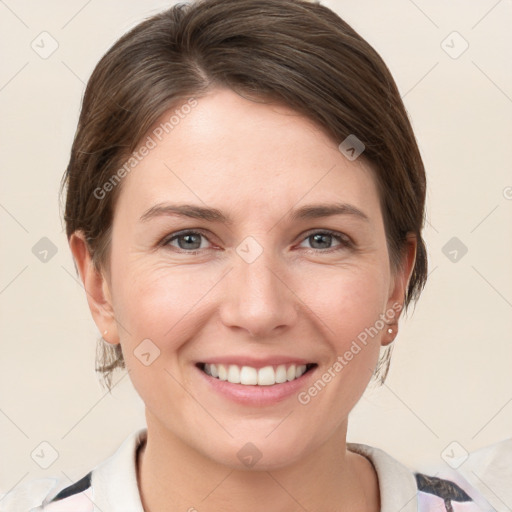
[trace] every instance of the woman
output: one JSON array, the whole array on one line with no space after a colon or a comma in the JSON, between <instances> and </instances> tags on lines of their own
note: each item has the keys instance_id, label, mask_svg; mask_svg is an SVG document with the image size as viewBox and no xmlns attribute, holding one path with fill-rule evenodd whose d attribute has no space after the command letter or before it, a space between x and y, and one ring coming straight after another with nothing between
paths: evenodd
<instances>
[{"instance_id":1,"label":"woman","mask_svg":"<svg viewBox=\"0 0 512 512\"><path fill-rule=\"evenodd\" d=\"M89 81L64 183L67 187L65 219L69 243L95 323L103 334L101 367L108 384L113 369L125 366L146 407L147 429L136 432L111 457L72 485L62 482L29 495L34 510L112 511L341 510L382 511L477 510L484 500L455 473L450 479L413 473L385 452L366 445L346 442L348 416L372 377L384 382L401 311L418 298L427 277L426 249L422 237L425 195L424 168L411 126L393 79L379 56L353 29L326 7L300 0L207 0L172 8L138 25L106 52Z\"/></svg>"}]
</instances>

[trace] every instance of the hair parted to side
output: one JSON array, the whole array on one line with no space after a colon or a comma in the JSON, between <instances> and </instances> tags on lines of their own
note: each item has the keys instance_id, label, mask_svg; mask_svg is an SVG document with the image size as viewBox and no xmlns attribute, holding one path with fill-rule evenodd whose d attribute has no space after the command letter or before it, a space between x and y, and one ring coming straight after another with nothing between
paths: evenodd
<instances>
[{"instance_id":1,"label":"hair parted to side","mask_svg":"<svg viewBox=\"0 0 512 512\"><path fill-rule=\"evenodd\" d=\"M142 22L119 39L98 63L87 84L68 166L62 180L61 191L67 186L64 217L68 239L76 230L84 233L96 270L109 273L110 269L110 243L113 212L123 181L104 194L95 193L117 173L156 121L167 111L218 87L227 87L245 97L259 101L280 102L314 121L339 144L352 133L365 144L362 156L374 168L384 220L391 267L396 270L406 247L406 234L413 233L417 239L416 261L405 297L404 309L419 297L427 279L427 253L421 234L424 218L426 183L424 167L408 116L391 73L377 52L339 16L325 6L306 0L197 0L187 4L179 4ZM99 339L97 366L110 390L113 369L125 367L120 344L112 346ZM373 376L383 384L389 369L392 344L385 348Z\"/></svg>"}]
</instances>

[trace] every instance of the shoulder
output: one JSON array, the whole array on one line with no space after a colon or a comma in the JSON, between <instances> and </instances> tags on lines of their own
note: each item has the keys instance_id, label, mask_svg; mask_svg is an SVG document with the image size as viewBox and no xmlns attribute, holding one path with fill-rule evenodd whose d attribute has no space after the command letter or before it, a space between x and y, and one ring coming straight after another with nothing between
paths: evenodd
<instances>
[{"instance_id":1,"label":"shoulder","mask_svg":"<svg viewBox=\"0 0 512 512\"><path fill-rule=\"evenodd\" d=\"M145 440L147 430L143 429L132 433L112 455L103 461L82 477L73 482L66 478L53 478L35 479L18 485L8 493L0 496L0 512L93 512L98 509L107 512L112 509L113 502L122 512L143 512L136 477L136 456L137 450Z\"/></svg>"},{"instance_id":2,"label":"shoulder","mask_svg":"<svg viewBox=\"0 0 512 512\"><path fill-rule=\"evenodd\" d=\"M474 491L487 500L490 505L489 510L512 510L512 437L481 448L465 455L457 461L456 473L469 484Z\"/></svg>"},{"instance_id":3,"label":"shoulder","mask_svg":"<svg viewBox=\"0 0 512 512\"><path fill-rule=\"evenodd\" d=\"M415 470L406 466L381 449L363 444L353 443L347 443L348 449L364 455L372 462L378 477L381 502L381 512L390 512L398 510L405 512L480 512L493 510L485 498L463 475L446 465L434 464Z\"/></svg>"},{"instance_id":4,"label":"shoulder","mask_svg":"<svg viewBox=\"0 0 512 512\"><path fill-rule=\"evenodd\" d=\"M450 475L444 474L441 477L439 472L435 472L437 476L423 473L414 473L417 484L418 492L418 512L442 511L443 510L456 512L460 510L466 512L482 512L481 504L476 503L473 497L468 493L472 491L468 485L455 475Z\"/></svg>"},{"instance_id":5,"label":"shoulder","mask_svg":"<svg viewBox=\"0 0 512 512\"><path fill-rule=\"evenodd\" d=\"M424 467L421 473L416 474L420 494L432 500L443 500L445 504L450 503L448 510L504 511L512 510L512 439L507 439L469 453L460 444L457 450L452 450L444 465L432 465Z\"/></svg>"},{"instance_id":6,"label":"shoulder","mask_svg":"<svg viewBox=\"0 0 512 512\"><path fill-rule=\"evenodd\" d=\"M10 492L2 496L0 502L0 512L59 512L65 510L73 510L73 512L93 512L91 481L92 472L90 472L75 483L64 482L62 479L54 478L35 479L24 484L18 486Z\"/></svg>"}]
</instances>

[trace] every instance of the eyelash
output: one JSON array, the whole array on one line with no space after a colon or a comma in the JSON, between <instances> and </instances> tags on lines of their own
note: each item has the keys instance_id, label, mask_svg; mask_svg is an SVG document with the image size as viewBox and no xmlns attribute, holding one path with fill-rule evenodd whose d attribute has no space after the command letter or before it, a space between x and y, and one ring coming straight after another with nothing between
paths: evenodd
<instances>
[{"instance_id":1,"label":"eyelash","mask_svg":"<svg viewBox=\"0 0 512 512\"><path fill-rule=\"evenodd\" d=\"M353 243L347 235L329 230L317 230L308 233L302 240L303 241L317 234L321 234L331 236L339 242L340 246L324 249L306 249L307 251L316 253L320 252L325 253L329 253L345 249L349 249L354 247ZM194 230L186 230L180 232L174 233L162 240L161 245L165 247L171 247L180 253L185 253L193 255L198 254L205 249L191 250L184 250L170 245L170 242L187 235L198 235L208 239L208 237L202 231Z\"/></svg>"}]
</instances>

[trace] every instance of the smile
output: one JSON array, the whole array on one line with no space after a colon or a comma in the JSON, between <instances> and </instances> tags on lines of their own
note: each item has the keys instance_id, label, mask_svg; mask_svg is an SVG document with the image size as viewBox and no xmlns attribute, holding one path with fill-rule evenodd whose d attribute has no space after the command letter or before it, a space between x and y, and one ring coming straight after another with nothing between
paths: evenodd
<instances>
[{"instance_id":1,"label":"smile","mask_svg":"<svg viewBox=\"0 0 512 512\"><path fill-rule=\"evenodd\" d=\"M297 365L293 364L268 365L258 369L250 366L240 366L233 364L223 364L203 363L197 366L208 375L222 381L226 381L233 384L240 384L248 386L270 386L296 380L315 366L316 364Z\"/></svg>"}]
</instances>

